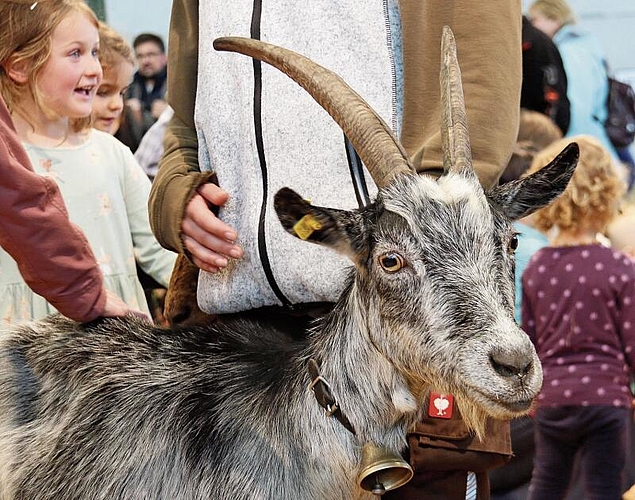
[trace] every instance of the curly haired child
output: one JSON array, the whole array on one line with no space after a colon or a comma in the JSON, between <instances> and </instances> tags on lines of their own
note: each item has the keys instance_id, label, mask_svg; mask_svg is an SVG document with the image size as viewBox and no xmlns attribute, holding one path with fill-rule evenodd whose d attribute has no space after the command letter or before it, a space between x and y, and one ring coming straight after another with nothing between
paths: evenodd
<instances>
[{"instance_id":1,"label":"curly haired child","mask_svg":"<svg viewBox=\"0 0 635 500\"><path fill-rule=\"evenodd\" d=\"M564 144L573 140L580 145L580 157L577 169L568 187L556 202L535 214L534 222L537 227L551 233L550 244L535 253L523 275L522 323L535 345L544 370L543 389L537 401L535 437L536 450L529 499L564 499L570 478L573 459L579 452L585 498L621 499L621 473L625 462L630 403L629 376L635 368L635 266L624 254L601 244L597 237L617 213L625 188L607 150L594 137L580 136L557 142L537 154L529 171L534 171L558 153Z\"/></svg>"}]
</instances>

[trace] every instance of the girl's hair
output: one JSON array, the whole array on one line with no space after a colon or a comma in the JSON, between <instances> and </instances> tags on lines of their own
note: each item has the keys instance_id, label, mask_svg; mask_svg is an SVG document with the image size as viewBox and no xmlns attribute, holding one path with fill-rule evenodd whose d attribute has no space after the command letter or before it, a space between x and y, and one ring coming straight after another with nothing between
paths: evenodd
<instances>
[{"instance_id":1,"label":"girl's hair","mask_svg":"<svg viewBox=\"0 0 635 500\"><path fill-rule=\"evenodd\" d=\"M573 24L576 22L574 12L565 0L537 0L531 4L529 11L532 12L538 12L548 19L555 21L562 25Z\"/></svg>"},{"instance_id":2,"label":"girl's hair","mask_svg":"<svg viewBox=\"0 0 635 500\"><path fill-rule=\"evenodd\" d=\"M577 136L556 141L536 155L527 174L535 172L554 159L568 143L577 142L580 148L580 157L574 174L568 186L561 196L550 205L535 213L533 221L538 229L547 231L556 226L562 229L574 231L585 228L603 232L608 223L617 215L625 189L625 184L619 175L609 152L592 136Z\"/></svg>"},{"instance_id":3,"label":"girl's hair","mask_svg":"<svg viewBox=\"0 0 635 500\"><path fill-rule=\"evenodd\" d=\"M50 56L52 34L61 21L71 13L82 12L98 27L97 17L84 0L0 0L0 90L11 112L18 107L21 97L29 92L41 110L46 110L37 86L37 80L40 72ZM10 78L6 71L8 63L28 65L29 71L27 83L19 83ZM73 120L72 125L76 132L90 126L90 117Z\"/></svg>"},{"instance_id":4,"label":"girl's hair","mask_svg":"<svg viewBox=\"0 0 635 500\"><path fill-rule=\"evenodd\" d=\"M131 48L124 38L108 25L100 20L99 25L99 31L100 45L99 58L103 71L114 68L119 63L121 59L134 65L134 61Z\"/></svg>"},{"instance_id":5,"label":"girl's hair","mask_svg":"<svg viewBox=\"0 0 635 500\"><path fill-rule=\"evenodd\" d=\"M520 115L519 130L516 145L511 158L507 166L500 179L501 184L520 178L529 168L536 153L562 137L562 133L560 129L549 117L542 113L521 108Z\"/></svg>"}]
</instances>

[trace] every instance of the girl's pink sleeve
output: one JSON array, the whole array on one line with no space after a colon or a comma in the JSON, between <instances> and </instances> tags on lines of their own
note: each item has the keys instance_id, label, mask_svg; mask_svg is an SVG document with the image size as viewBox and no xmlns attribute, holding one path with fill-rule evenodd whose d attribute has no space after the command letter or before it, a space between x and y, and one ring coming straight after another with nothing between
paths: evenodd
<instances>
[{"instance_id":1,"label":"girl's pink sleeve","mask_svg":"<svg viewBox=\"0 0 635 500\"><path fill-rule=\"evenodd\" d=\"M106 295L103 285L103 277L88 243L81 230L69 221L66 209L57 185L52 179L43 178L34 172L28 157L18 138L5 102L0 97L0 244L15 260L24 279L31 289L46 299L63 314L77 321L89 321L103 314L106 301Z\"/></svg>"}]
</instances>

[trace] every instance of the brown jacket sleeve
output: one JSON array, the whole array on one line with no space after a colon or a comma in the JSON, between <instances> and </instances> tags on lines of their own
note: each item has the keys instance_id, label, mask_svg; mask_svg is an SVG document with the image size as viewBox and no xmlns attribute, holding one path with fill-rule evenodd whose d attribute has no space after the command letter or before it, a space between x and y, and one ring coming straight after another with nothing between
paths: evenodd
<instances>
[{"instance_id":1,"label":"brown jacket sleeve","mask_svg":"<svg viewBox=\"0 0 635 500\"><path fill-rule=\"evenodd\" d=\"M520 92L522 79L521 30L521 0L489 0L435 1L401 0L404 56L404 88L405 98L402 143L419 171L440 169L442 165L440 126L440 97L438 73L440 65L440 46L442 27L447 24L453 29L457 42L458 59L461 68L474 166L483 185L488 188L495 184L506 165L516 140L520 107Z\"/></svg>"},{"instance_id":2,"label":"brown jacket sleeve","mask_svg":"<svg viewBox=\"0 0 635 500\"><path fill-rule=\"evenodd\" d=\"M194 111L197 86L198 44L198 0L174 0L172 7L169 38L168 71L168 100L174 111L174 115L166 130L164 138L164 150L157 175L153 182L149 203L150 224L157 239L165 248L181 253L186 253L182 240L180 227L185 206L200 185L209 181L214 173L200 171L198 163L198 144L194 121Z\"/></svg>"},{"instance_id":3,"label":"brown jacket sleeve","mask_svg":"<svg viewBox=\"0 0 635 500\"><path fill-rule=\"evenodd\" d=\"M0 161L2 172L0 176L0 244L16 261L23 278L32 290L45 298L64 315L78 321L90 321L103 313L106 301L102 275L87 241L82 232L69 221L64 203L58 188L53 180L41 177L34 172L28 157L18 138L4 100L0 99Z\"/></svg>"}]
</instances>

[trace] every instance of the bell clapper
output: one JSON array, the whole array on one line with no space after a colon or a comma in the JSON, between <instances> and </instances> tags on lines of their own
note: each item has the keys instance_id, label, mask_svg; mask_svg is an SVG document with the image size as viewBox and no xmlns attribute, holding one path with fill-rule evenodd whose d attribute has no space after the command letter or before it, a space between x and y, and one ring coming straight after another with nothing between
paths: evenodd
<instances>
[{"instance_id":1,"label":"bell clapper","mask_svg":"<svg viewBox=\"0 0 635 500\"><path fill-rule=\"evenodd\" d=\"M382 497L386 492L386 490L383 484L383 483L380 482L379 477L375 477L371 490L371 493L378 498Z\"/></svg>"}]
</instances>

